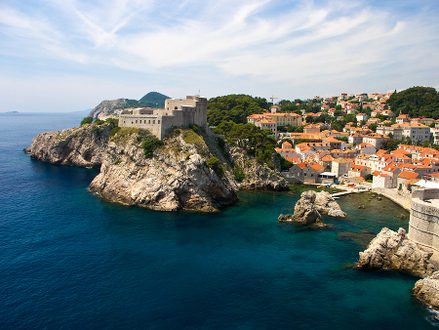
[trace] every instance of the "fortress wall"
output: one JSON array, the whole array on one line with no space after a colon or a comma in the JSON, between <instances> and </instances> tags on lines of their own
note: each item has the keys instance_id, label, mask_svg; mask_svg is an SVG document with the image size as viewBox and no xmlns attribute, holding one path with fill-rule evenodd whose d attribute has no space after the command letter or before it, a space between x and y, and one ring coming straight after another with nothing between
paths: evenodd
<instances>
[{"instance_id":1,"label":"fortress wall","mask_svg":"<svg viewBox=\"0 0 439 330\"><path fill-rule=\"evenodd\" d=\"M408 235L409 239L425 247L432 249L436 252L439 252L439 189L422 189L414 191L412 197L411 210Z\"/></svg>"},{"instance_id":2,"label":"fortress wall","mask_svg":"<svg viewBox=\"0 0 439 330\"><path fill-rule=\"evenodd\" d=\"M150 131L154 135L158 138L162 140L162 117L156 116L150 115L152 116L142 115L120 115L119 120L119 125L117 126L124 127L133 127L146 129Z\"/></svg>"}]
</instances>

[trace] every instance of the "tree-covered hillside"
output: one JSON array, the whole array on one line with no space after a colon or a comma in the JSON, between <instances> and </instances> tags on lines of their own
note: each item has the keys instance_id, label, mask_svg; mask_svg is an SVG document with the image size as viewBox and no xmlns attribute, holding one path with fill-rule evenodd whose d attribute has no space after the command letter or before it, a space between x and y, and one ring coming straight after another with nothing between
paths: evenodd
<instances>
[{"instance_id":1,"label":"tree-covered hillside","mask_svg":"<svg viewBox=\"0 0 439 330\"><path fill-rule=\"evenodd\" d=\"M264 109L266 109L270 106L265 98L256 97L240 94L234 94L212 98L208 100L207 111L207 119L210 126L217 126L224 121L232 121L236 123L246 123L246 116L256 113L262 113Z\"/></svg>"},{"instance_id":2,"label":"tree-covered hillside","mask_svg":"<svg viewBox=\"0 0 439 330\"><path fill-rule=\"evenodd\" d=\"M165 100L169 98L169 97L163 94L156 92L149 92L140 99L139 100L139 104L140 106L151 107L163 108L164 106Z\"/></svg>"},{"instance_id":3,"label":"tree-covered hillside","mask_svg":"<svg viewBox=\"0 0 439 330\"><path fill-rule=\"evenodd\" d=\"M413 87L400 92L392 94L387 103L398 116L401 113L408 114L412 117L419 117L421 116L435 118L435 119L439 118L439 94L434 88L428 87Z\"/></svg>"}]
</instances>

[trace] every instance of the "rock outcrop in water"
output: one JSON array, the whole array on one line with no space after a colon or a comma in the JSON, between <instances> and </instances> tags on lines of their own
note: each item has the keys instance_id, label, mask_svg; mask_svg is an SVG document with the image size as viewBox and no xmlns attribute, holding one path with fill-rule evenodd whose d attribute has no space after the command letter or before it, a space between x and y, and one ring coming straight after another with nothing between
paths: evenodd
<instances>
[{"instance_id":1,"label":"rock outcrop in water","mask_svg":"<svg viewBox=\"0 0 439 330\"><path fill-rule=\"evenodd\" d=\"M432 308L437 311L439 311L439 271L436 271L430 276L423 279L417 281L412 291L413 295L426 305Z\"/></svg>"},{"instance_id":2,"label":"rock outcrop in water","mask_svg":"<svg viewBox=\"0 0 439 330\"><path fill-rule=\"evenodd\" d=\"M293 215L285 215L281 214L278 218L278 222L291 222L318 227L326 227L327 225L322 222L321 214L327 214L333 216L345 217L346 215L341 209L337 202L335 202L330 194L326 192L317 192L310 190L311 191L306 191L301 194L301 198L296 203Z\"/></svg>"},{"instance_id":3,"label":"rock outcrop in water","mask_svg":"<svg viewBox=\"0 0 439 330\"><path fill-rule=\"evenodd\" d=\"M109 135L111 130L114 126L110 123L101 125L87 124L81 127L39 134L34 138L30 147L24 150L30 152L30 156L35 159L54 164L66 165L84 167L89 167L99 168L103 160L105 152L107 147Z\"/></svg>"},{"instance_id":4,"label":"rock outcrop in water","mask_svg":"<svg viewBox=\"0 0 439 330\"><path fill-rule=\"evenodd\" d=\"M222 177L206 165L206 160L213 156L200 136L191 133L197 140L192 143L185 142L184 134L177 134L167 139L162 147L155 150L152 158L146 158L142 147L137 140L137 129L122 130L111 139L99 174L90 185L90 190L105 199L129 205L134 205L162 211L172 211L181 210L211 212L233 203L237 200L235 192L236 186L230 177L229 173L224 173Z\"/></svg>"},{"instance_id":5,"label":"rock outcrop in water","mask_svg":"<svg viewBox=\"0 0 439 330\"><path fill-rule=\"evenodd\" d=\"M236 148L231 155L220 154L220 148L214 146L216 140L215 136L209 133L198 134L191 130L175 130L174 134L163 141L163 145L154 151L151 158L146 157L143 142L147 131L134 128L116 128L111 124L87 124L78 128L40 134L35 137L30 148L25 149L33 158L56 164L101 168L100 172L90 185L90 190L101 197L110 201L164 211L183 210L209 212L216 211L237 201L236 191L243 189L287 190L288 185L278 172L258 163L243 150L240 155ZM242 168L244 180L237 182L232 173L235 162ZM207 162L216 157L221 160L214 166Z\"/></svg>"},{"instance_id":6,"label":"rock outcrop in water","mask_svg":"<svg viewBox=\"0 0 439 330\"><path fill-rule=\"evenodd\" d=\"M401 228L396 232L385 227L381 231L370 243L367 249L363 252L359 253L358 267L365 269L382 269L397 270L405 272L415 276L424 277L433 273L434 267L430 261L432 253L424 250L418 245L407 238L405 229Z\"/></svg>"}]
</instances>

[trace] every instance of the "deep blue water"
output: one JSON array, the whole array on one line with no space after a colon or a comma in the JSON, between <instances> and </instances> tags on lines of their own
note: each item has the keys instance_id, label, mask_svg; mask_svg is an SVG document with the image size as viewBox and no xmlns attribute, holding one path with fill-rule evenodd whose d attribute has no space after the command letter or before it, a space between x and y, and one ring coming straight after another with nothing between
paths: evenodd
<instances>
[{"instance_id":1,"label":"deep blue water","mask_svg":"<svg viewBox=\"0 0 439 330\"><path fill-rule=\"evenodd\" d=\"M331 230L314 231L277 222L278 213L291 210L298 196L292 193L240 193L241 203L218 214L161 213L116 205L101 201L86 190L97 171L56 166L32 160L21 151L36 133L78 125L80 115L0 115L0 329L59 328L212 328L269 329L284 328L307 329L427 329L434 326L430 313L411 296L410 291L417 279L392 272L363 272L351 267L371 235L385 226L395 229L407 226L407 221L395 217L406 213L390 201L369 201L367 196L351 196L340 199L340 205L351 215L346 219L325 219L336 226ZM367 237L342 238L344 232L360 233ZM366 203L366 210L357 210L358 203Z\"/></svg>"}]
</instances>

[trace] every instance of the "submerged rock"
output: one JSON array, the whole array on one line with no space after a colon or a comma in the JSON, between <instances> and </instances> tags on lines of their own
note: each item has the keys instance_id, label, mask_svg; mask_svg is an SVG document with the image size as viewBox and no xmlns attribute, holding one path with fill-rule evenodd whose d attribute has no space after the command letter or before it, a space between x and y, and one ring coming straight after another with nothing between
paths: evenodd
<instances>
[{"instance_id":1,"label":"submerged rock","mask_svg":"<svg viewBox=\"0 0 439 330\"><path fill-rule=\"evenodd\" d=\"M432 308L437 311L439 311L439 271L436 271L430 276L423 279L417 281L412 291L413 295L426 305L430 306Z\"/></svg>"},{"instance_id":2,"label":"submerged rock","mask_svg":"<svg viewBox=\"0 0 439 330\"><path fill-rule=\"evenodd\" d=\"M401 228L396 232L385 227L381 231L370 243L367 249L363 252L359 253L358 267L361 268L397 270L405 272L415 276L422 277L433 274L434 267L430 260L432 253L424 250L419 246L407 238L405 229Z\"/></svg>"}]
</instances>

